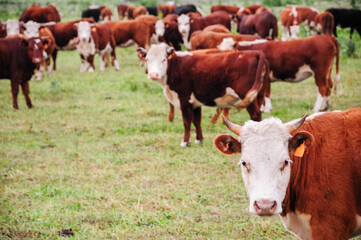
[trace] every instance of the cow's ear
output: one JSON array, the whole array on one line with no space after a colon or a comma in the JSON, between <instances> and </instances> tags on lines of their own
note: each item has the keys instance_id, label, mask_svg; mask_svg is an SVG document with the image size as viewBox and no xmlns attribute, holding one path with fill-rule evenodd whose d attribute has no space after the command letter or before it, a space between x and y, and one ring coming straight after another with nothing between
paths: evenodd
<instances>
[{"instance_id":1,"label":"cow's ear","mask_svg":"<svg viewBox=\"0 0 361 240\"><path fill-rule=\"evenodd\" d=\"M20 45L23 47L27 48L29 45L28 41L27 40L22 38L20 41Z\"/></svg>"},{"instance_id":2,"label":"cow's ear","mask_svg":"<svg viewBox=\"0 0 361 240\"><path fill-rule=\"evenodd\" d=\"M145 61L145 60L147 53L147 51L143 48L141 47L137 49L139 59L143 61Z\"/></svg>"},{"instance_id":3,"label":"cow's ear","mask_svg":"<svg viewBox=\"0 0 361 240\"><path fill-rule=\"evenodd\" d=\"M168 47L167 49L168 59L169 61L172 57L172 55L175 51L175 49L173 47Z\"/></svg>"},{"instance_id":4,"label":"cow's ear","mask_svg":"<svg viewBox=\"0 0 361 240\"><path fill-rule=\"evenodd\" d=\"M297 133L290 139L289 144L289 152L293 155L297 157L301 157L307 152L310 147L314 142L314 138L312 134L306 131L300 131Z\"/></svg>"},{"instance_id":5,"label":"cow's ear","mask_svg":"<svg viewBox=\"0 0 361 240\"><path fill-rule=\"evenodd\" d=\"M45 37L43 38L42 39L42 43L45 50L48 49L49 45L49 41L48 38L50 37Z\"/></svg>"},{"instance_id":6,"label":"cow's ear","mask_svg":"<svg viewBox=\"0 0 361 240\"><path fill-rule=\"evenodd\" d=\"M242 152L241 151L241 143L236 139L230 135L218 135L214 140L214 144L218 149L220 151L225 154L229 155Z\"/></svg>"}]
</instances>

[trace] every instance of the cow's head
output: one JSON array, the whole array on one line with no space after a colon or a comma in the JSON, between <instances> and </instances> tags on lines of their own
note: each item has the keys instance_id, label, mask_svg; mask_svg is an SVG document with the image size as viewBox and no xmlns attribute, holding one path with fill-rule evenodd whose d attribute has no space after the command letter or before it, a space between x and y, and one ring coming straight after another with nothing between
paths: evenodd
<instances>
[{"instance_id":1,"label":"cow's head","mask_svg":"<svg viewBox=\"0 0 361 240\"><path fill-rule=\"evenodd\" d=\"M39 32L40 24L36 22L32 21L28 21L27 23L21 25L24 29L24 33L26 37L31 38L35 37L39 37Z\"/></svg>"},{"instance_id":2,"label":"cow's head","mask_svg":"<svg viewBox=\"0 0 361 240\"><path fill-rule=\"evenodd\" d=\"M43 60L43 56L44 46L45 48L48 44L48 40L46 39L35 38L32 38L28 39L21 39L20 44L23 47L27 48L28 57L31 59L34 64L38 64L42 62Z\"/></svg>"},{"instance_id":3,"label":"cow's head","mask_svg":"<svg viewBox=\"0 0 361 240\"><path fill-rule=\"evenodd\" d=\"M190 29L190 17L186 15L183 14L177 18L178 25L178 29L182 36L188 36Z\"/></svg>"},{"instance_id":4,"label":"cow's head","mask_svg":"<svg viewBox=\"0 0 361 240\"><path fill-rule=\"evenodd\" d=\"M165 25L163 21L162 20L158 20L155 25L155 31L157 36L159 37L163 37L164 35L165 29Z\"/></svg>"},{"instance_id":5,"label":"cow's head","mask_svg":"<svg viewBox=\"0 0 361 240\"><path fill-rule=\"evenodd\" d=\"M169 47L168 45L164 43L159 43L161 44L156 44L152 45L148 52L143 48L139 48L137 49L138 53L138 56L141 60L146 62L146 71L148 74L148 78L150 79L159 81L165 77L167 73L168 64L168 60L171 59L173 53L174 55L174 49L173 47Z\"/></svg>"},{"instance_id":6,"label":"cow's head","mask_svg":"<svg viewBox=\"0 0 361 240\"><path fill-rule=\"evenodd\" d=\"M19 21L16 19L8 19L6 22L6 28L7 36L19 34L20 32L20 28Z\"/></svg>"},{"instance_id":7,"label":"cow's head","mask_svg":"<svg viewBox=\"0 0 361 240\"><path fill-rule=\"evenodd\" d=\"M260 122L248 121L242 127L229 121L223 117L228 128L233 132L238 135L238 140L229 135L220 135L215 138L214 143L217 148L224 154L229 154L242 153L239 164L242 168L242 173L243 179L250 201L249 212L262 216L282 213L282 203L285 197L290 177L292 162L289 157L289 153L300 157L313 144L313 136L309 133L304 131L300 131L293 136L290 135L299 128L305 120L306 116L284 124L278 118L270 118Z\"/></svg>"},{"instance_id":8,"label":"cow's head","mask_svg":"<svg viewBox=\"0 0 361 240\"><path fill-rule=\"evenodd\" d=\"M94 26L94 24L92 24L86 21L81 21L79 22L74 24L75 27L77 27L78 41L85 43L91 41L91 36L92 26Z\"/></svg>"}]
</instances>

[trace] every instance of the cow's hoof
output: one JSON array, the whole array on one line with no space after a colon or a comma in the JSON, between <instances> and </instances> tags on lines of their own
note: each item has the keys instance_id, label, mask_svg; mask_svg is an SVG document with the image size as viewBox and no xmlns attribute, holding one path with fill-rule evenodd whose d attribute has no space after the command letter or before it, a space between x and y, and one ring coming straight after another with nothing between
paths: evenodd
<instances>
[{"instance_id":1,"label":"cow's hoof","mask_svg":"<svg viewBox=\"0 0 361 240\"><path fill-rule=\"evenodd\" d=\"M179 145L182 147L186 147L189 146L189 142L183 142Z\"/></svg>"},{"instance_id":2,"label":"cow's hoof","mask_svg":"<svg viewBox=\"0 0 361 240\"><path fill-rule=\"evenodd\" d=\"M203 140L203 139L198 140L197 138L195 141L195 144L199 144L198 145L202 144Z\"/></svg>"}]
</instances>

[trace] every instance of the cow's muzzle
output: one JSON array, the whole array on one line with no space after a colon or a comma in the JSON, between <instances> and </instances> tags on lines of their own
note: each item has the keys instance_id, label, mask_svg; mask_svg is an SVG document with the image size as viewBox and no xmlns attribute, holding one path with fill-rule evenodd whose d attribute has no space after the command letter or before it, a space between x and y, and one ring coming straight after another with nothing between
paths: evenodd
<instances>
[{"instance_id":1,"label":"cow's muzzle","mask_svg":"<svg viewBox=\"0 0 361 240\"><path fill-rule=\"evenodd\" d=\"M254 207L256 211L256 213L260 216L269 216L274 214L277 208L277 202L273 200L266 199L262 199L258 201L256 200L254 203Z\"/></svg>"},{"instance_id":2,"label":"cow's muzzle","mask_svg":"<svg viewBox=\"0 0 361 240\"><path fill-rule=\"evenodd\" d=\"M149 72L149 78L153 80L158 80L159 78L159 74L155 72L151 72L150 74Z\"/></svg>"}]
</instances>

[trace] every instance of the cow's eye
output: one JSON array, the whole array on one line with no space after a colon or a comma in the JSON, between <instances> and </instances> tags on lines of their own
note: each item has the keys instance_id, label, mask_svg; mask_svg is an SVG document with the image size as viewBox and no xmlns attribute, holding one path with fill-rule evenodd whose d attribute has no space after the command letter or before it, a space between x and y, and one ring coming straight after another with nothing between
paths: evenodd
<instances>
[{"instance_id":1,"label":"cow's eye","mask_svg":"<svg viewBox=\"0 0 361 240\"><path fill-rule=\"evenodd\" d=\"M286 167L291 163L293 162L289 159L285 159L287 160L284 160L283 165L281 169L282 170Z\"/></svg>"},{"instance_id":2,"label":"cow's eye","mask_svg":"<svg viewBox=\"0 0 361 240\"><path fill-rule=\"evenodd\" d=\"M166 60L166 59L165 57L162 61L163 64Z\"/></svg>"}]
</instances>

